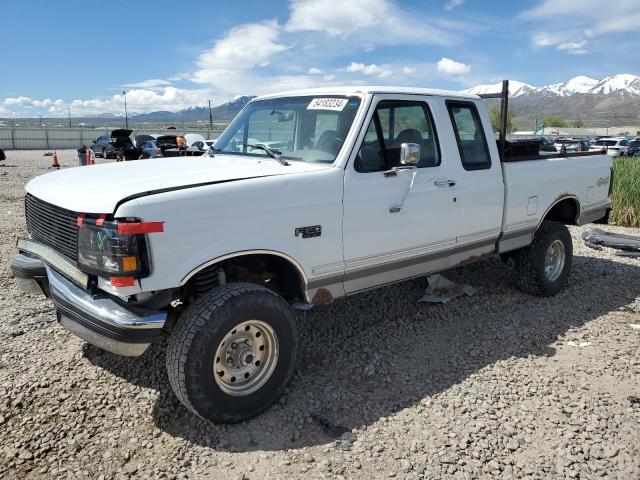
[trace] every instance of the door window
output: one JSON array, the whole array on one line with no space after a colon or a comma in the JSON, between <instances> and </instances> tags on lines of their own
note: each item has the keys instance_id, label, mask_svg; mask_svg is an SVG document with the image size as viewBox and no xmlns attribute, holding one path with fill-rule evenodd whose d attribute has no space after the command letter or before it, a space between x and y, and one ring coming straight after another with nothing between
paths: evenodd
<instances>
[{"instance_id":1,"label":"door window","mask_svg":"<svg viewBox=\"0 0 640 480\"><path fill-rule=\"evenodd\" d=\"M462 102L446 101L457 142L460 156L463 167L467 170L472 170L489 169L491 166L491 160L483 127L480 120L476 107L473 103Z\"/></svg>"},{"instance_id":2,"label":"door window","mask_svg":"<svg viewBox=\"0 0 640 480\"><path fill-rule=\"evenodd\" d=\"M400 165L400 152L402 143L414 143L419 145L421 150L420 160L417 165L420 168L439 166L440 162L440 150L430 111L425 102L397 101L381 101L377 106L354 164L356 171L364 173L384 171Z\"/></svg>"}]
</instances>

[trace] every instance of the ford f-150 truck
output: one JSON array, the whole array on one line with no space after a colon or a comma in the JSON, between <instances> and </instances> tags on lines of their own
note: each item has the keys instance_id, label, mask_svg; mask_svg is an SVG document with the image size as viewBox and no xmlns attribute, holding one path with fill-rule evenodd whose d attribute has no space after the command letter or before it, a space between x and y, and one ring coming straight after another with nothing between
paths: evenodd
<instances>
[{"instance_id":1,"label":"ford f-150 truck","mask_svg":"<svg viewBox=\"0 0 640 480\"><path fill-rule=\"evenodd\" d=\"M27 184L25 204L29 238L19 238L11 269L24 288L36 288L52 298L60 324L87 342L120 355L140 356L158 335L168 335L167 372L176 396L195 414L216 422L235 422L251 417L271 405L281 394L293 373L299 342L292 304L325 304L344 296L500 255L512 267L517 285L528 293L552 296L565 286L572 264L572 240L566 225L579 225L608 218L612 158L599 152L538 155L533 142L522 146L507 140L503 130L497 143L484 102L479 96L429 89L398 87L348 87L297 91L260 97L251 101L236 117L204 157L161 159L65 169L35 178Z\"/></svg>"}]
</instances>

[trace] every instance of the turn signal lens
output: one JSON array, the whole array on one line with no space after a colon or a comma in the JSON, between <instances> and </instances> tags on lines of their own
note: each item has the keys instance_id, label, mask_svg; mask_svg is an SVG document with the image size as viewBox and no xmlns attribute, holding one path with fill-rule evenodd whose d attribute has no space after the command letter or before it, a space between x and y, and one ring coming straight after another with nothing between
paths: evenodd
<instances>
[{"instance_id":1,"label":"turn signal lens","mask_svg":"<svg viewBox=\"0 0 640 480\"><path fill-rule=\"evenodd\" d=\"M126 256L121 258L122 266L122 270L125 272L135 272L137 269L137 258L134 256Z\"/></svg>"}]
</instances>

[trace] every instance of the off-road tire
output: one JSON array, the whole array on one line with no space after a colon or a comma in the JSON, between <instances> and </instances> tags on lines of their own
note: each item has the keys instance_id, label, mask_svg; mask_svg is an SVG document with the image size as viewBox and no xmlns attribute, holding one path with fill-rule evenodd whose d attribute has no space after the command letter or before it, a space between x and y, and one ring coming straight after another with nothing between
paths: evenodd
<instances>
[{"instance_id":1,"label":"off-road tire","mask_svg":"<svg viewBox=\"0 0 640 480\"><path fill-rule=\"evenodd\" d=\"M236 423L255 416L270 406L280 397L293 375L298 349L298 333L296 319L288 303L275 293L263 287L247 283L231 283L214 288L199 298L185 310L169 338L166 359L166 366L171 387L178 398L190 411L203 418L216 423ZM242 322L249 320L260 320L268 324L277 334L279 355L275 369L264 385L256 391L245 396L232 396L221 390L215 379L214 360L218 346L228 332Z\"/></svg>"},{"instance_id":2,"label":"off-road tire","mask_svg":"<svg viewBox=\"0 0 640 480\"><path fill-rule=\"evenodd\" d=\"M513 252L512 257L514 264L514 281L520 289L533 295L547 297L555 295L566 285L571 269L573 254L572 238L569 231L565 225L555 221L544 221L536 233L530 246L521 249ZM558 278L552 281L548 279L545 273L545 258L548 248L555 240L559 240L564 244L565 258L564 267Z\"/></svg>"},{"instance_id":3,"label":"off-road tire","mask_svg":"<svg viewBox=\"0 0 640 480\"><path fill-rule=\"evenodd\" d=\"M104 159L108 159L108 155L106 149L102 149L102 156Z\"/></svg>"}]
</instances>

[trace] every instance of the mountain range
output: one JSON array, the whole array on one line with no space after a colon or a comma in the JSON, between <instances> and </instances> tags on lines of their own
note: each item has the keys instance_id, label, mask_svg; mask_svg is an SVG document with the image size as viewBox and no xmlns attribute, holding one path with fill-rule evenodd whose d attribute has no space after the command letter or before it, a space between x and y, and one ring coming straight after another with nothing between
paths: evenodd
<instances>
[{"instance_id":1,"label":"mountain range","mask_svg":"<svg viewBox=\"0 0 640 480\"><path fill-rule=\"evenodd\" d=\"M628 74L618 74L598 80L584 76L577 76L565 82L538 87L514 80L510 81L510 94L514 125L518 128L531 129L546 117L555 116L564 118L567 124L582 125L589 127L602 127L640 125L640 76ZM465 92L479 94L500 92L501 82L490 85L481 85L465 90Z\"/></svg>"},{"instance_id":2,"label":"mountain range","mask_svg":"<svg viewBox=\"0 0 640 480\"><path fill-rule=\"evenodd\" d=\"M640 97L640 76L628 74L618 74L599 80L584 76L577 76L565 82L539 87L514 80L510 81L510 97L516 98L522 96L533 95L556 96L564 97L579 94L606 95L616 95L636 97ZM467 93L481 94L501 91L501 83L487 85L479 85L463 91Z\"/></svg>"},{"instance_id":3,"label":"mountain range","mask_svg":"<svg viewBox=\"0 0 640 480\"><path fill-rule=\"evenodd\" d=\"M209 117L209 111L208 107L193 107L175 112L165 111L160 111L130 115L135 122L147 122L151 123L156 122L175 122L180 123L187 122L208 121ZM211 108L211 113L214 121L226 123L233 119L238 112L254 97L252 96L238 96L232 101Z\"/></svg>"}]
</instances>

